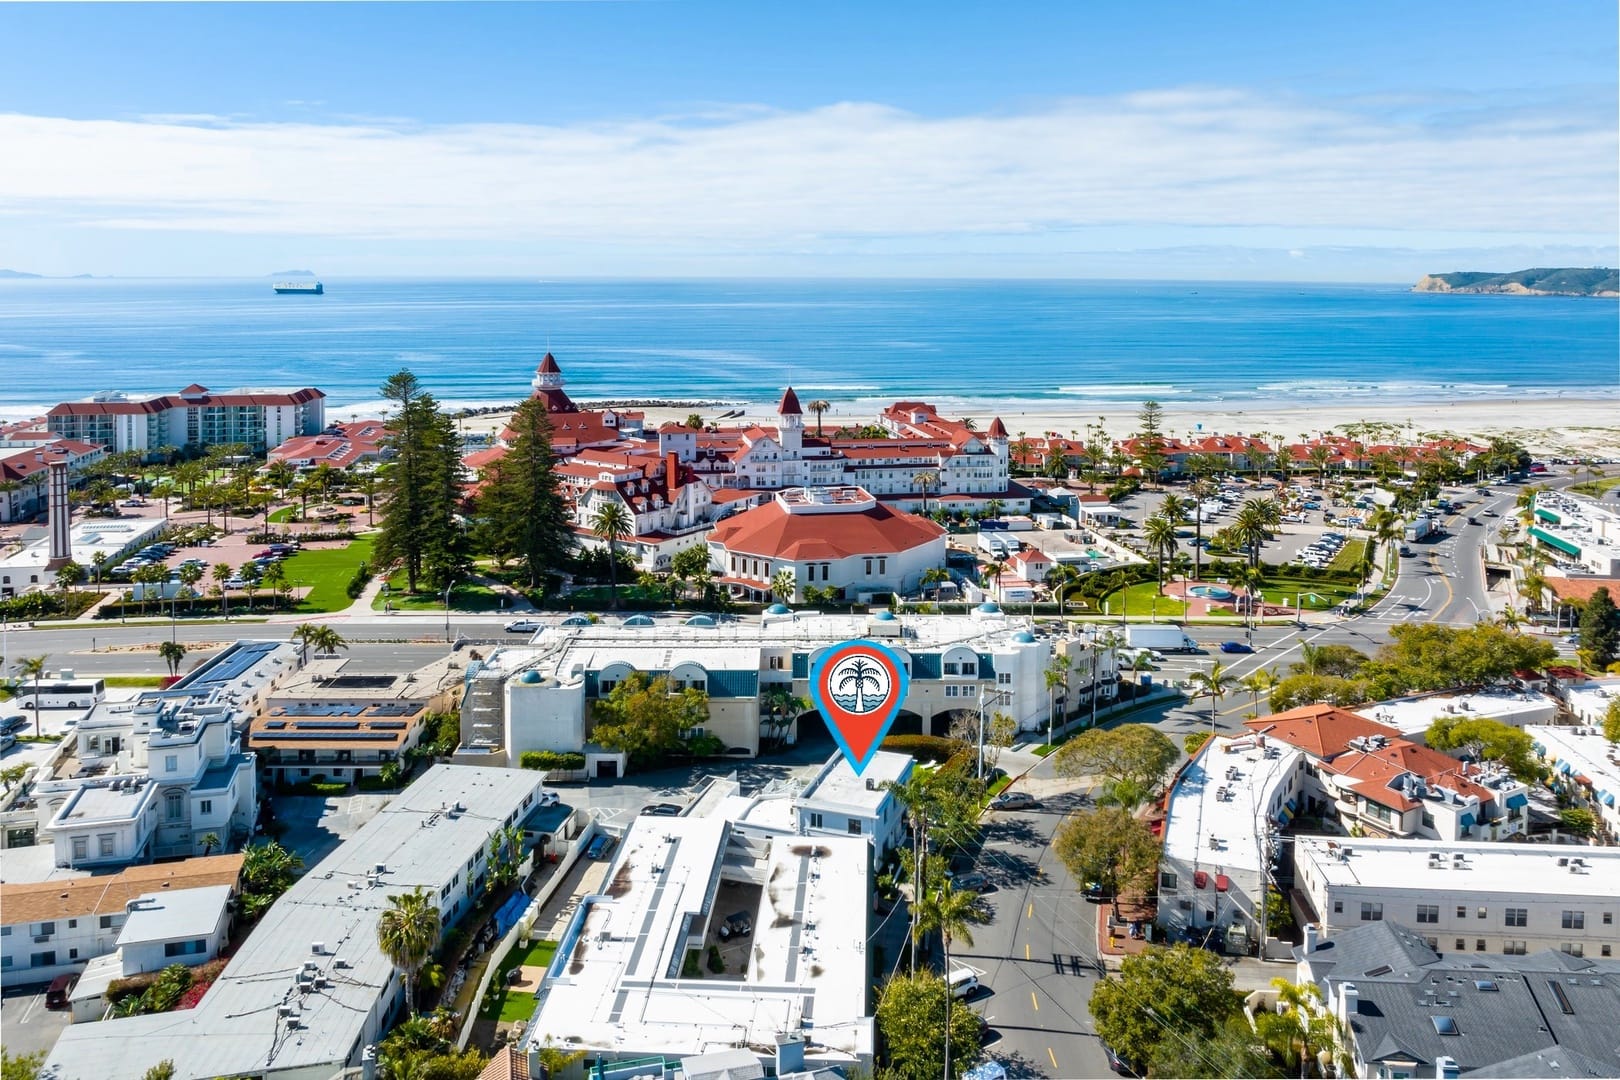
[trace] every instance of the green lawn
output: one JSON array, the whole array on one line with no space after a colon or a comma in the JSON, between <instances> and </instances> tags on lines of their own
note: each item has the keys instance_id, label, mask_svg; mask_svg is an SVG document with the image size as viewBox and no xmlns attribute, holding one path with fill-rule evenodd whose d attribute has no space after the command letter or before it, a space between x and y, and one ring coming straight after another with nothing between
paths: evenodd
<instances>
[{"instance_id":1,"label":"green lawn","mask_svg":"<svg viewBox=\"0 0 1620 1080\"><path fill-rule=\"evenodd\" d=\"M637 584L621 582L618 589L618 598L622 600L652 601L666 604L671 602L668 589L648 590ZM609 601L611 596L610 587L603 585L572 590L567 594L569 598L575 598L584 603L596 602L605 603Z\"/></svg>"},{"instance_id":2,"label":"green lawn","mask_svg":"<svg viewBox=\"0 0 1620 1080\"><path fill-rule=\"evenodd\" d=\"M388 604L397 611L443 611L445 600L443 591L410 594L406 590L406 574L402 571L398 571L389 578L389 590L386 599L380 594L372 601L374 610L383 611ZM461 611L491 611L500 609L502 597L486 584L472 581L462 581L455 584L450 597L452 610Z\"/></svg>"},{"instance_id":3,"label":"green lawn","mask_svg":"<svg viewBox=\"0 0 1620 1080\"><path fill-rule=\"evenodd\" d=\"M109 687L130 688L154 688L162 686L164 676L121 676L116 675L103 677L104 684Z\"/></svg>"},{"instance_id":4,"label":"green lawn","mask_svg":"<svg viewBox=\"0 0 1620 1080\"><path fill-rule=\"evenodd\" d=\"M308 586L311 590L296 610L311 613L340 611L351 603L346 590L360 563L371 559L372 541L370 537L361 537L342 547L307 549L292 556L284 561L286 577L297 586Z\"/></svg>"},{"instance_id":5,"label":"green lawn","mask_svg":"<svg viewBox=\"0 0 1620 1080\"><path fill-rule=\"evenodd\" d=\"M1360 571L1363 566L1363 562L1367 548L1367 540L1358 538L1348 540L1337 553L1329 565L1329 569L1341 571Z\"/></svg>"},{"instance_id":6,"label":"green lawn","mask_svg":"<svg viewBox=\"0 0 1620 1080\"><path fill-rule=\"evenodd\" d=\"M297 508L297 504L290 504L270 513L267 518L267 522L272 523L285 523L290 522Z\"/></svg>"},{"instance_id":7,"label":"green lawn","mask_svg":"<svg viewBox=\"0 0 1620 1080\"><path fill-rule=\"evenodd\" d=\"M1179 600L1159 595L1157 581L1150 581L1135 584L1106 594L1096 610L1113 615L1119 615L1122 598L1125 605L1125 614L1132 616L1148 616L1156 613L1161 616L1175 616L1185 614L1186 604Z\"/></svg>"},{"instance_id":8,"label":"green lawn","mask_svg":"<svg viewBox=\"0 0 1620 1080\"><path fill-rule=\"evenodd\" d=\"M511 989L507 973L520 966L532 966L549 967L557 947L556 941L532 941L527 947L515 946L503 961L479 1009L480 1019L513 1022L530 1019L535 1008L535 995L527 989Z\"/></svg>"},{"instance_id":9,"label":"green lawn","mask_svg":"<svg viewBox=\"0 0 1620 1080\"><path fill-rule=\"evenodd\" d=\"M1620 485L1620 475L1596 480L1587 481L1574 485L1571 490L1597 498L1601 498L1604 493Z\"/></svg>"},{"instance_id":10,"label":"green lawn","mask_svg":"<svg viewBox=\"0 0 1620 1080\"><path fill-rule=\"evenodd\" d=\"M1296 597L1300 597L1300 606L1305 610L1317 611L1326 610L1354 597L1356 586L1301 578L1276 577L1268 577L1262 592L1264 603L1294 608Z\"/></svg>"}]
</instances>

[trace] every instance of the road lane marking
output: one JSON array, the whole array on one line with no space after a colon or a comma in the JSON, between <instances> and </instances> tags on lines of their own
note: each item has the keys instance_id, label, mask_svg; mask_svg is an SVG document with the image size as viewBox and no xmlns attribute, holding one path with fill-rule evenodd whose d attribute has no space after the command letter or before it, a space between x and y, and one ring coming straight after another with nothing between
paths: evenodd
<instances>
[{"instance_id":1,"label":"road lane marking","mask_svg":"<svg viewBox=\"0 0 1620 1080\"><path fill-rule=\"evenodd\" d=\"M1029 918L1033 918L1034 911L1033 910L1034 906L1033 901L1029 901L1026 917Z\"/></svg>"},{"instance_id":2,"label":"road lane marking","mask_svg":"<svg viewBox=\"0 0 1620 1080\"><path fill-rule=\"evenodd\" d=\"M1026 960L1032 960L1031 949L1030 945L1026 943L1025 949L1026 951Z\"/></svg>"},{"instance_id":3,"label":"road lane marking","mask_svg":"<svg viewBox=\"0 0 1620 1080\"><path fill-rule=\"evenodd\" d=\"M1056 1071L1059 1067L1054 1054L1052 1048L1048 1046L1048 1054L1053 1066Z\"/></svg>"},{"instance_id":4,"label":"road lane marking","mask_svg":"<svg viewBox=\"0 0 1620 1080\"><path fill-rule=\"evenodd\" d=\"M1033 1006L1035 1011L1039 1011L1039 1005L1038 998L1035 992L1032 989L1031 995Z\"/></svg>"}]
</instances>

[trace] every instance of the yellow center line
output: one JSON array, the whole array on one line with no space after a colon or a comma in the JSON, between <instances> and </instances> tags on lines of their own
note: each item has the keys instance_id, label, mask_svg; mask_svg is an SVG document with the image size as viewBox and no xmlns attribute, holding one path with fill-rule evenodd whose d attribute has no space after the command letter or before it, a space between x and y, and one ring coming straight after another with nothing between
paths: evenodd
<instances>
[{"instance_id":1,"label":"yellow center line","mask_svg":"<svg viewBox=\"0 0 1620 1080\"><path fill-rule=\"evenodd\" d=\"M1051 1047L1047 1047L1048 1054L1055 1071L1059 1068L1055 1056Z\"/></svg>"},{"instance_id":2,"label":"yellow center line","mask_svg":"<svg viewBox=\"0 0 1620 1080\"><path fill-rule=\"evenodd\" d=\"M1031 954L1031 949L1030 945L1026 943L1026 960L1032 959Z\"/></svg>"},{"instance_id":3,"label":"yellow center line","mask_svg":"<svg viewBox=\"0 0 1620 1080\"><path fill-rule=\"evenodd\" d=\"M1033 903L1031 900L1028 905L1027 913L1026 917L1033 918Z\"/></svg>"},{"instance_id":4,"label":"yellow center line","mask_svg":"<svg viewBox=\"0 0 1620 1080\"><path fill-rule=\"evenodd\" d=\"M1039 1007L1038 998L1035 992L1031 990L1031 995L1033 1006L1035 1011L1039 1011Z\"/></svg>"}]
</instances>

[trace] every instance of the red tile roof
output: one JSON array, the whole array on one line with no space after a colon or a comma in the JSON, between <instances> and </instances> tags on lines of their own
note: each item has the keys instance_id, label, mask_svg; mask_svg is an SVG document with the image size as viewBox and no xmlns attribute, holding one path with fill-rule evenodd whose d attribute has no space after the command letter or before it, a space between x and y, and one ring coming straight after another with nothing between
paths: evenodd
<instances>
[{"instance_id":1,"label":"red tile roof","mask_svg":"<svg viewBox=\"0 0 1620 1080\"><path fill-rule=\"evenodd\" d=\"M729 551L768 558L801 561L821 559L841 559L854 556L895 554L929 544L944 535L945 530L934 522L880 505L861 512L823 513L790 513L774 498L766 504L741 513L716 525L710 537Z\"/></svg>"},{"instance_id":2,"label":"red tile roof","mask_svg":"<svg viewBox=\"0 0 1620 1080\"><path fill-rule=\"evenodd\" d=\"M1561 601L1583 603L1590 599L1598 588L1608 588L1612 598L1620 600L1620 578L1604 577L1580 577L1576 578L1544 577L1546 587L1552 591Z\"/></svg>"},{"instance_id":3,"label":"red tile roof","mask_svg":"<svg viewBox=\"0 0 1620 1080\"><path fill-rule=\"evenodd\" d=\"M777 411L781 415L802 415L802 410L796 394L792 387L788 387L784 393Z\"/></svg>"},{"instance_id":4,"label":"red tile roof","mask_svg":"<svg viewBox=\"0 0 1620 1080\"><path fill-rule=\"evenodd\" d=\"M1401 734L1397 729L1375 722L1350 711L1326 704L1312 704L1277 714L1245 721L1245 726L1272 739L1294 746L1321 760L1331 760L1349 749L1351 739L1369 736L1382 736L1393 741L1399 739Z\"/></svg>"},{"instance_id":5,"label":"red tile roof","mask_svg":"<svg viewBox=\"0 0 1620 1080\"><path fill-rule=\"evenodd\" d=\"M553 355L548 351L544 356L538 368L539 373L546 374L561 374L560 369Z\"/></svg>"},{"instance_id":6,"label":"red tile roof","mask_svg":"<svg viewBox=\"0 0 1620 1080\"><path fill-rule=\"evenodd\" d=\"M1355 791L1371 801L1403 812L1418 806L1420 802L1388 785L1400 775L1413 774L1431 785L1440 785L1457 790L1460 794L1477 796L1482 806L1494 800L1495 793L1467 777L1463 763L1439 751L1398 738L1389 745L1373 751L1349 751L1332 761L1331 771L1358 781Z\"/></svg>"}]
</instances>

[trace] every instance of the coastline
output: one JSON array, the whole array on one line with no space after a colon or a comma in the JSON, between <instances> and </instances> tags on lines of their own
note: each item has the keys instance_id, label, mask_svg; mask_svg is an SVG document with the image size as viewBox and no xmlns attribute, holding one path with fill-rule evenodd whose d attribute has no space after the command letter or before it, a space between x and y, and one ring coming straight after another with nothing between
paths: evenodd
<instances>
[{"instance_id":1,"label":"coastline","mask_svg":"<svg viewBox=\"0 0 1620 1080\"><path fill-rule=\"evenodd\" d=\"M1164 430L1169 436L1254 434L1263 431L1293 442L1357 422L1375 421L1397 425L1414 436L1433 431L1481 438L1500 434L1517 440L1538 456L1588 456L1620 458L1620 397L1573 396L1473 399L1452 402L1418 401L1282 403L1219 403L1163 402ZM1068 436L1102 420L1112 438L1122 438L1135 431L1140 401L1066 405L1062 401L992 398L928 397L946 416L972 417L982 428L998 415L1016 440L1020 432L1035 438L1052 431ZM649 432L666 421L682 421L693 411L712 421L722 412L738 408L742 415L722 421L726 426L775 425L777 399L703 407L689 402L670 402L643 407ZM821 417L824 429L875 423L879 406L869 399L828 400L832 407ZM466 432L497 432L506 425L510 409L465 416L460 425ZM339 407L327 410L337 418L353 411ZM806 413L806 428L814 431L816 416Z\"/></svg>"}]
</instances>

